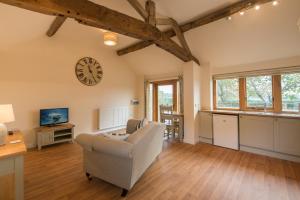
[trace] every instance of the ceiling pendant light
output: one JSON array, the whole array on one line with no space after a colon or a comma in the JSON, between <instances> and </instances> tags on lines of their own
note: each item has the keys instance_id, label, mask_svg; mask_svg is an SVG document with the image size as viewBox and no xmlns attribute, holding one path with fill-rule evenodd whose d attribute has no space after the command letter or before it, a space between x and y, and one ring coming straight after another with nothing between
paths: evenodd
<instances>
[{"instance_id":1,"label":"ceiling pendant light","mask_svg":"<svg viewBox=\"0 0 300 200\"><path fill-rule=\"evenodd\" d=\"M113 46L117 45L118 37L116 33L112 32L104 32L104 44L108 46Z\"/></svg>"},{"instance_id":2,"label":"ceiling pendant light","mask_svg":"<svg viewBox=\"0 0 300 200\"><path fill-rule=\"evenodd\" d=\"M272 3L273 6L276 6L280 3L276 0L274 0Z\"/></svg>"}]
</instances>

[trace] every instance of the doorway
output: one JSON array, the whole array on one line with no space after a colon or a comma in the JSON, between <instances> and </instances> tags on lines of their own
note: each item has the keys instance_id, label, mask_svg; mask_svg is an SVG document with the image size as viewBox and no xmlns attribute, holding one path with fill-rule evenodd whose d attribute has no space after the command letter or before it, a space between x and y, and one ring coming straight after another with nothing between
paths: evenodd
<instances>
[{"instance_id":1,"label":"doorway","mask_svg":"<svg viewBox=\"0 0 300 200\"><path fill-rule=\"evenodd\" d=\"M153 96L153 106L152 110L153 118L154 121L160 121L160 111L159 109L160 105L165 105L172 106L174 111L177 111L178 87L178 80L166 80L168 81L164 81L154 82L152 83L153 87L152 93L153 92L152 98Z\"/></svg>"}]
</instances>

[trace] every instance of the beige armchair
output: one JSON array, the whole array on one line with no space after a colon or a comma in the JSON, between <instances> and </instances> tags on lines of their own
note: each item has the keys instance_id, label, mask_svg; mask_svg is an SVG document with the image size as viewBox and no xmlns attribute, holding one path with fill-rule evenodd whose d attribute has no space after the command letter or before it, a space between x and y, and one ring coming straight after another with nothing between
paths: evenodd
<instances>
[{"instance_id":1,"label":"beige armchair","mask_svg":"<svg viewBox=\"0 0 300 200\"><path fill-rule=\"evenodd\" d=\"M165 125L157 123L151 123L131 134L126 141L114 140L99 135L81 134L75 139L83 148L83 160L84 170L89 180L93 177L96 177L120 187L123 189L122 196L126 196L127 192L131 189L147 169L155 160L157 156L161 153L163 144L163 136L165 128Z\"/></svg>"}]
</instances>

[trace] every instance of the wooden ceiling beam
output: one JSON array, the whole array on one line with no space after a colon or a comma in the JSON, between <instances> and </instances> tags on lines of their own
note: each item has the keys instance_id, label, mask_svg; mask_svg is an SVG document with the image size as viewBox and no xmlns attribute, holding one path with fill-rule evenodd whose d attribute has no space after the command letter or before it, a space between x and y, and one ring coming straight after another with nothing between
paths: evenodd
<instances>
[{"instance_id":1,"label":"wooden ceiling beam","mask_svg":"<svg viewBox=\"0 0 300 200\"><path fill-rule=\"evenodd\" d=\"M170 25L172 26L175 33L179 41L183 48L184 48L190 53L191 53L190 49L184 36L176 20L175 20L171 18L160 18L155 21L157 21L157 25Z\"/></svg>"},{"instance_id":2,"label":"wooden ceiling beam","mask_svg":"<svg viewBox=\"0 0 300 200\"><path fill-rule=\"evenodd\" d=\"M191 60L186 51L159 30L156 27L137 19L124 14L86 0L45 0L41 1L33 0L0 0L0 2L22 8L49 15L64 16L75 19L79 22L83 24L96 27L143 40L151 41L161 48L171 53L186 62Z\"/></svg>"},{"instance_id":3,"label":"wooden ceiling beam","mask_svg":"<svg viewBox=\"0 0 300 200\"><path fill-rule=\"evenodd\" d=\"M148 14L144 7L137 1L139 0L127 0L131 5L140 15L144 20L147 20L148 16Z\"/></svg>"},{"instance_id":4,"label":"wooden ceiling beam","mask_svg":"<svg viewBox=\"0 0 300 200\"><path fill-rule=\"evenodd\" d=\"M68 18L64 16L57 16L54 20L47 32L47 34L46 32L47 36L51 37L55 34L65 21Z\"/></svg>"},{"instance_id":5,"label":"wooden ceiling beam","mask_svg":"<svg viewBox=\"0 0 300 200\"><path fill-rule=\"evenodd\" d=\"M192 55L192 53L184 36L184 35L181 30L176 20L175 20L171 18L159 18L157 19L156 20L156 24L159 25L171 25L173 28L181 45L189 54L189 55L193 61L195 61L199 66L200 64L200 63L198 59Z\"/></svg>"},{"instance_id":6,"label":"wooden ceiling beam","mask_svg":"<svg viewBox=\"0 0 300 200\"><path fill-rule=\"evenodd\" d=\"M208 14L189 22L179 26L183 33L184 32L185 32L216 21L230 16L243 10L245 10L253 7L257 4L261 5L267 3L274 1L272 0L242 0L238 2L237 2ZM153 44L153 41L152 43L148 41L141 41L122 49L117 51L117 53L119 56L127 54L144 48L149 46ZM168 37L174 37L176 34L174 30L170 29L164 32Z\"/></svg>"},{"instance_id":7,"label":"wooden ceiling beam","mask_svg":"<svg viewBox=\"0 0 300 200\"><path fill-rule=\"evenodd\" d=\"M156 26L156 10L155 3L151 0L147 0L146 3L146 11L148 14L148 19L147 17L146 22L154 26Z\"/></svg>"}]
</instances>

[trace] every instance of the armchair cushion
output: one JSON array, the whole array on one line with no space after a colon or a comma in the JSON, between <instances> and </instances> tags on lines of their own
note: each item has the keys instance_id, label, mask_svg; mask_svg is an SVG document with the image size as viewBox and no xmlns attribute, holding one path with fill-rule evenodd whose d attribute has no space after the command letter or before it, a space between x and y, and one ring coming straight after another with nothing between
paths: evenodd
<instances>
[{"instance_id":1,"label":"armchair cushion","mask_svg":"<svg viewBox=\"0 0 300 200\"><path fill-rule=\"evenodd\" d=\"M140 128L141 120L134 119L130 119L130 121L129 119L127 123L126 132L127 134L131 134L138 130Z\"/></svg>"}]
</instances>

